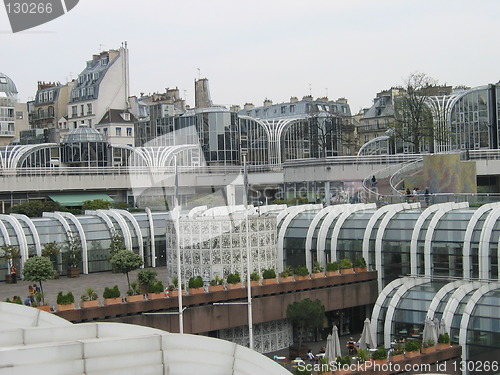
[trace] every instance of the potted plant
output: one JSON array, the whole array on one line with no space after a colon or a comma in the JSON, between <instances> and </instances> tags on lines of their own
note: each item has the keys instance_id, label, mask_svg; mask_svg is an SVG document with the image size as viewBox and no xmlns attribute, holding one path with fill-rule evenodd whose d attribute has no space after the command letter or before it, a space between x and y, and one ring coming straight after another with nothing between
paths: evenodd
<instances>
[{"instance_id":1,"label":"potted plant","mask_svg":"<svg viewBox=\"0 0 500 375\"><path fill-rule=\"evenodd\" d=\"M376 364L383 364L387 362L387 350L383 347L379 347L372 355L372 359L374 360Z\"/></svg>"},{"instance_id":2,"label":"potted plant","mask_svg":"<svg viewBox=\"0 0 500 375\"><path fill-rule=\"evenodd\" d=\"M148 293L148 289L150 285L154 284L156 282L157 272L151 269L141 269L137 274L137 280L141 289L143 294L144 294Z\"/></svg>"},{"instance_id":3,"label":"potted plant","mask_svg":"<svg viewBox=\"0 0 500 375\"><path fill-rule=\"evenodd\" d=\"M15 297L14 295L11 301L11 299L7 297L5 301L5 302L9 303L20 304L22 305L23 303L20 297L20 296L15 295Z\"/></svg>"},{"instance_id":4,"label":"potted plant","mask_svg":"<svg viewBox=\"0 0 500 375\"><path fill-rule=\"evenodd\" d=\"M6 283L9 284L17 283L17 270L15 264L20 257L20 251L17 246L9 245L5 245L0 248L2 250L2 254L0 257L0 259L6 262L7 272L5 278Z\"/></svg>"},{"instance_id":5,"label":"potted plant","mask_svg":"<svg viewBox=\"0 0 500 375\"><path fill-rule=\"evenodd\" d=\"M148 286L147 294L148 300L160 299L165 297L164 286L162 282L158 280L154 283L150 283Z\"/></svg>"},{"instance_id":6,"label":"potted plant","mask_svg":"<svg viewBox=\"0 0 500 375\"><path fill-rule=\"evenodd\" d=\"M300 266L296 268L294 272L296 281L303 280L308 280L309 278L309 272L306 266Z\"/></svg>"},{"instance_id":7,"label":"potted plant","mask_svg":"<svg viewBox=\"0 0 500 375\"><path fill-rule=\"evenodd\" d=\"M71 291L65 294L64 295L62 291L59 291L56 301L57 307L57 311L75 310L73 309L75 309L74 298L74 297Z\"/></svg>"},{"instance_id":8,"label":"potted plant","mask_svg":"<svg viewBox=\"0 0 500 375\"><path fill-rule=\"evenodd\" d=\"M286 266L283 271L279 274L279 281L280 283L291 282L293 281L293 270L291 266Z\"/></svg>"},{"instance_id":9,"label":"potted plant","mask_svg":"<svg viewBox=\"0 0 500 375\"><path fill-rule=\"evenodd\" d=\"M354 271L357 273L362 272L366 272L367 270L367 266L364 257L359 257L355 259L354 264Z\"/></svg>"},{"instance_id":10,"label":"potted plant","mask_svg":"<svg viewBox=\"0 0 500 375\"><path fill-rule=\"evenodd\" d=\"M210 281L209 284L209 292L211 292L222 291L224 288L223 282L224 280L217 275L215 275L215 278Z\"/></svg>"},{"instance_id":11,"label":"potted plant","mask_svg":"<svg viewBox=\"0 0 500 375\"><path fill-rule=\"evenodd\" d=\"M34 300L31 305L31 306L44 311L49 312L51 311L51 308L49 304L44 299L44 297L41 292L37 292L36 294L35 292Z\"/></svg>"},{"instance_id":12,"label":"potted plant","mask_svg":"<svg viewBox=\"0 0 500 375\"><path fill-rule=\"evenodd\" d=\"M318 362L318 368L319 366L317 373L320 374L328 375L332 375L332 370L329 359L325 357L319 357Z\"/></svg>"},{"instance_id":13,"label":"potted plant","mask_svg":"<svg viewBox=\"0 0 500 375\"><path fill-rule=\"evenodd\" d=\"M132 252L128 250L120 250L111 257L110 262L113 268L116 272L126 274L128 286L129 291L131 287L129 276L129 272L135 270L139 268L143 265L143 260L141 256Z\"/></svg>"},{"instance_id":14,"label":"potted plant","mask_svg":"<svg viewBox=\"0 0 500 375\"><path fill-rule=\"evenodd\" d=\"M122 300L120 296L121 295L119 289L117 285L115 285L115 286L111 288L105 287L103 294L104 301L104 305L106 306L111 305L118 304L122 303Z\"/></svg>"},{"instance_id":15,"label":"potted plant","mask_svg":"<svg viewBox=\"0 0 500 375\"><path fill-rule=\"evenodd\" d=\"M405 344L405 357L408 358L412 358L420 355L420 348L421 346L420 341L416 340L407 340Z\"/></svg>"},{"instance_id":16,"label":"potted plant","mask_svg":"<svg viewBox=\"0 0 500 375\"><path fill-rule=\"evenodd\" d=\"M339 266L341 274L350 274L354 273L353 265L351 261L348 259L341 259L339 262Z\"/></svg>"},{"instance_id":17,"label":"potted plant","mask_svg":"<svg viewBox=\"0 0 500 375\"><path fill-rule=\"evenodd\" d=\"M326 264L326 274L328 277L340 275L339 266L338 262L334 261L336 262L330 262Z\"/></svg>"},{"instance_id":18,"label":"potted plant","mask_svg":"<svg viewBox=\"0 0 500 375\"><path fill-rule=\"evenodd\" d=\"M99 306L98 296L94 289L90 287L86 289L85 294L81 295L81 297L80 308L84 308L97 307Z\"/></svg>"},{"instance_id":19,"label":"potted plant","mask_svg":"<svg viewBox=\"0 0 500 375\"><path fill-rule=\"evenodd\" d=\"M227 288L228 290L241 288L242 287L241 280L240 276L238 272L236 272L228 275L226 279L227 284Z\"/></svg>"},{"instance_id":20,"label":"potted plant","mask_svg":"<svg viewBox=\"0 0 500 375\"><path fill-rule=\"evenodd\" d=\"M394 347L390 353L390 358L392 362L397 362L402 360L405 358L404 351L405 349L403 343L397 343Z\"/></svg>"},{"instance_id":21,"label":"potted plant","mask_svg":"<svg viewBox=\"0 0 500 375\"><path fill-rule=\"evenodd\" d=\"M312 271L311 274L311 279L323 278L324 276L323 268L319 262L317 261L315 261L313 265Z\"/></svg>"},{"instance_id":22,"label":"potted plant","mask_svg":"<svg viewBox=\"0 0 500 375\"><path fill-rule=\"evenodd\" d=\"M144 300L144 296L142 293L142 291L137 282L133 281L130 285L129 289L127 290L127 294L126 301L129 302L136 302Z\"/></svg>"},{"instance_id":23,"label":"potted plant","mask_svg":"<svg viewBox=\"0 0 500 375\"><path fill-rule=\"evenodd\" d=\"M436 350L435 344L436 344L434 340L430 339L422 343L421 353L423 354L427 354L435 352Z\"/></svg>"},{"instance_id":24,"label":"potted plant","mask_svg":"<svg viewBox=\"0 0 500 375\"><path fill-rule=\"evenodd\" d=\"M59 260L58 260L60 253L60 247L55 241L44 244L41 255L47 257L51 260L52 264L53 262L53 267L55 271L54 274L54 279L58 279L60 275L60 273L58 270L58 266Z\"/></svg>"},{"instance_id":25,"label":"potted plant","mask_svg":"<svg viewBox=\"0 0 500 375\"><path fill-rule=\"evenodd\" d=\"M451 346L450 342L450 338L448 333L443 333L445 334L440 334L438 337L438 341L437 348L438 350L442 350L450 347Z\"/></svg>"},{"instance_id":26,"label":"potted plant","mask_svg":"<svg viewBox=\"0 0 500 375\"><path fill-rule=\"evenodd\" d=\"M262 271L263 281L263 285L267 285L276 284L277 280L276 277L276 273L274 269L265 269Z\"/></svg>"},{"instance_id":27,"label":"potted plant","mask_svg":"<svg viewBox=\"0 0 500 375\"><path fill-rule=\"evenodd\" d=\"M367 349L361 348L358 351L358 357L361 363L363 363L369 360L369 354Z\"/></svg>"},{"instance_id":28,"label":"potted plant","mask_svg":"<svg viewBox=\"0 0 500 375\"><path fill-rule=\"evenodd\" d=\"M176 277L175 276L172 280L172 284L169 285L170 298L171 297L177 297L178 295L178 278ZM184 284L181 285L182 295L185 295Z\"/></svg>"},{"instance_id":29,"label":"potted plant","mask_svg":"<svg viewBox=\"0 0 500 375\"><path fill-rule=\"evenodd\" d=\"M335 359L337 365L337 369L339 369L339 371L337 371L334 373L345 374L351 371L347 370L347 369L351 364L351 357L348 355L344 355L346 356L340 356Z\"/></svg>"},{"instance_id":30,"label":"potted plant","mask_svg":"<svg viewBox=\"0 0 500 375\"><path fill-rule=\"evenodd\" d=\"M260 276L258 272L252 272L250 275L250 282L252 287L261 285L260 284Z\"/></svg>"},{"instance_id":31,"label":"potted plant","mask_svg":"<svg viewBox=\"0 0 500 375\"><path fill-rule=\"evenodd\" d=\"M200 294L204 293L204 284L203 280L201 276L196 276L198 277L191 277L188 282L189 292L190 295Z\"/></svg>"},{"instance_id":32,"label":"potted plant","mask_svg":"<svg viewBox=\"0 0 500 375\"><path fill-rule=\"evenodd\" d=\"M79 277L80 273L80 267L82 260L82 248L80 243L79 238L76 234L72 233L72 234L66 242L65 251L63 255L67 268L67 277L72 278Z\"/></svg>"},{"instance_id":33,"label":"potted plant","mask_svg":"<svg viewBox=\"0 0 500 375\"><path fill-rule=\"evenodd\" d=\"M40 257L36 256L26 260L22 271L24 280L37 282L40 284L41 294L41 301L42 305L45 305L45 301L43 295L43 286L42 282L54 278L54 271L52 263L49 258L45 257Z\"/></svg>"}]
</instances>

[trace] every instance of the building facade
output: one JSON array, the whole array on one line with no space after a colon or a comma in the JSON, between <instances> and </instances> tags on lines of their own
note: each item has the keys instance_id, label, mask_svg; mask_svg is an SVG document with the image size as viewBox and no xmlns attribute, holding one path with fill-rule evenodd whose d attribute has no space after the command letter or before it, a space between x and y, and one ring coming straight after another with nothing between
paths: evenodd
<instances>
[{"instance_id":1,"label":"building facade","mask_svg":"<svg viewBox=\"0 0 500 375\"><path fill-rule=\"evenodd\" d=\"M16 134L15 124L16 120L17 89L15 83L6 75L0 72L0 145L5 145L10 143L14 138Z\"/></svg>"}]
</instances>

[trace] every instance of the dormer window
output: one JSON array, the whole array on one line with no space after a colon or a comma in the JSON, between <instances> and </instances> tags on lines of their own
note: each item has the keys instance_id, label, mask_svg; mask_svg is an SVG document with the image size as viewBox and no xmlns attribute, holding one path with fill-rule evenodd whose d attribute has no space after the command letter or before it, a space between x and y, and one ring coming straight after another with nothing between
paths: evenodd
<instances>
[{"instance_id":1,"label":"dormer window","mask_svg":"<svg viewBox=\"0 0 500 375\"><path fill-rule=\"evenodd\" d=\"M7 78L5 77L0 77L0 84L7 84Z\"/></svg>"},{"instance_id":2,"label":"dormer window","mask_svg":"<svg viewBox=\"0 0 500 375\"><path fill-rule=\"evenodd\" d=\"M109 57L105 57L101 59L101 64L103 65L107 65L109 61Z\"/></svg>"},{"instance_id":3,"label":"dormer window","mask_svg":"<svg viewBox=\"0 0 500 375\"><path fill-rule=\"evenodd\" d=\"M130 113L123 113L122 116L125 121L130 121Z\"/></svg>"}]
</instances>

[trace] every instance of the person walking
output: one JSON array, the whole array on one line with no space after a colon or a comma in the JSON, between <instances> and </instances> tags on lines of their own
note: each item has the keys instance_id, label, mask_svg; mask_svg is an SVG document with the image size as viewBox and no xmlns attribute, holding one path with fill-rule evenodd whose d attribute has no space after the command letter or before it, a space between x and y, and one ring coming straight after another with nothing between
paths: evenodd
<instances>
[{"instance_id":1,"label":"person walking","mask_svg":"<svg viewBox=\"0 0 500 375\"><path fill-rule=\"evenodd\" d=\"M424 195L424 199L427 207L428 205L429 207L430 199L430 194L429 187L426 187L425 190Z\"/></svg>"},{"instance_id":2,"label":"person walking","mask_svg":"<svg viewBox=\"0 0 500 375\"><path fill-rule=\"evenodd\" d=\"M372 191L376 191L377 180L374 174L371 179L371 189Z\"/></svg>"}]
</instances>

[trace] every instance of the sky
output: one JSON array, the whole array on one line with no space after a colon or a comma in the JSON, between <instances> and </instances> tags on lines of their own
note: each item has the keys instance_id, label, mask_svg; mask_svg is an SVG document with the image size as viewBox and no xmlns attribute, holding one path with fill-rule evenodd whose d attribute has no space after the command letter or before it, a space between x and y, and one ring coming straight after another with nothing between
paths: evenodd
<instances>
[{"instance_id":1,"label":"sky","mask_svg":"<svg viewBox=\"0 0 500 375\"><path fill-rule=\"evenodd\" d=\"M377 92L403 84L411 73L421 72L437 80L440 84L478 86L498 82L500 57L498 16L500 12L500 0L376 0L287 0L210 0L80 0L77 6L63 16L35 28L14 34L10 27L5 7L0 7L0 71L14 80L22 102L35 96L38 81L58 81L63 83L79 74L94 54L102 50L117 49L127 40L130 57L130 94L162 92L167 88L178 87L187 104L194 105L194 79L208 78L213 104L226 105L252 103L260 106L266 98L276 103L287 102L293 96L301 97L310 94L315 97L347 98L353 113L370 106Z\"/></svg>"}]
</instances>

